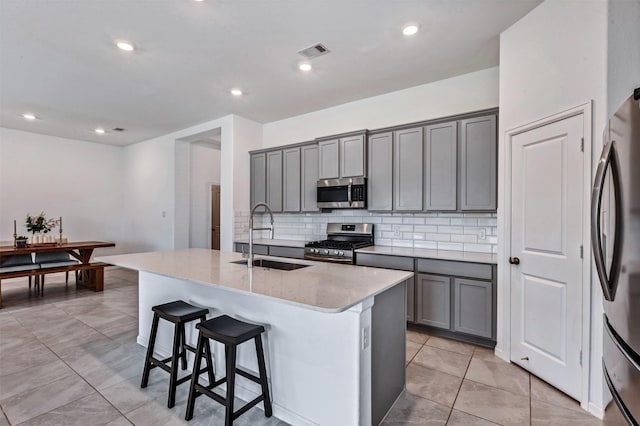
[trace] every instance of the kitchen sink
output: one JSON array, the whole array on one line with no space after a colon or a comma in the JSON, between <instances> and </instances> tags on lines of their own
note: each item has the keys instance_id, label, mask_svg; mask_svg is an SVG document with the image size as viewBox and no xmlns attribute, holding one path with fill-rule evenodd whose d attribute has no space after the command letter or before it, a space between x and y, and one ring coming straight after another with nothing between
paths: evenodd
<instances>
[{"instance_id":1,"label":"kitchen sink","mask_svg":"<svg viewBox=\"0 0 640 426\"><path fill-rule=\"evenodd\" d=\"M292 263L276 261L259 258L253 260L253 266L261 267L271 269L276 269L280 270L289 271L307 267L311 265L308 265ZM247 259L240 260L231 262L232 263L246 265L247 263Z\"/></svg>"}]
</instances>

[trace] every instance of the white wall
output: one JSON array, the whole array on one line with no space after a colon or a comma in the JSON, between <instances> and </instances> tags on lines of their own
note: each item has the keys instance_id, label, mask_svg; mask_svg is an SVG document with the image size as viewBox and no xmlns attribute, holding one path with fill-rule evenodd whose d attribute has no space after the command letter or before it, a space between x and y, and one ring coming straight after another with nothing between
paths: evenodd
<instances>
[{"instance_id":1,"label":"white wall","mask_svg":"<svg viewBox=\"0 0 640 426\"><path fill-rule=\"evenodd\" d=\"M131 251L170 250L189 246L190 194L190 159L188 143L181 140L196 134L220 128L221 135L220 172L221 196L221 249L232 251L234 208L248 208L249 157L247 151L260 148L262 142L261 125L241 117L230 115L225 117L125 147L126 180L125 195L127 202L126 235L130 240Z\"/></svg>"},{"instance_id":2,"label":"white wall","mask_svg":"<svg viewBox=\"0 0 640 426\"><path fill-rule=\"evenodd\" d=\"M506 131L529 123L593 100L593 141L599 141L606 122L607 112L606 84L607 4L605 0L582 1L578 0L547 0L501 34L500 53L500 110L499 143L504 147ZM601 338L601 312L602 300L599 287L589 282L588 276L584 286L592 291L592 311L590 409L596 413L602 407ZM498 236L498 259L505 259L510 255L505 252L504 242L510 237L504 226L504 212L511 207L504 205L505 184L501 179L499 183ZM498 351L505 351L502 311L509 301L504 299L504 286L498 282ZM506 162L503 149L499 151L499 176L504 176ZM505 276L505 262L500 262L498 277ZM600 152L596 145L593 152Z\"/></svg>"},{"instance_id":3,"label":"white wall","mask_svg":"<svg viewBox=\"0 0 640 426\"><path fill-rule=\"evenodd\" d=\"M279 121L263 124L263 147L270 147L312 140L319 137L362 129L375 129L490 108L498 106L498 68L495 67L423 85L364 99Z\"/></svg>"},{"instance_id":4,"label":"white wall","mask_svg":"<svg viewBox=\"0 0 640 426\"><path fill-rule=\"evenodd\" d=\"M13 219L18 221L18 234L28 235L23 222L27 213L34 215L44 211L48 217L63 217L63 236L75 241L90 240L114 241L116 248L97 250L96 254L113 254L127 251L122 239L123 203L123 149L118 147L61 138L4 128L0 128L0 240L13 241Z\"/></svg>"},{"instance_id":5,"label":"white wall","mask_svg":"<svg viewBox=\"0 0 640 426\"><path fill-rule=\"evenodd\" d=\"M211 203L211 184L220 184L220 157L221 151L207 146L193 144L189 144L190 148L190 216L189 247L196 248L210 248Z\"/></svg>"}]
</instances>

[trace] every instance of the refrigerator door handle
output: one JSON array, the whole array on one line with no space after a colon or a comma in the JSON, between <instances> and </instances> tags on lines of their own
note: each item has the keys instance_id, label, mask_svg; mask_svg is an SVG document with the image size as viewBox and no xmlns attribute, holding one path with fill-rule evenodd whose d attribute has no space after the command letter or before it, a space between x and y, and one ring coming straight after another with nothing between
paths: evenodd
<instances>
[{"instance_id":1,"label":"refrigerator door handle","mask_svg":"<svg viewBox=\"0 0 640 426\"><path fill-rule=\"evenodd\" d=\"M623 233L622 210L622 195L620 167L615 141L610 141L604 147L599 161L591 197L591 238L595 264L605 300L614 301L621 265L621 254ZM611 270L607 271L602 245L601 220L601 204L607 169L610 169L614 192L615 204L615 226Z\"/></svg>"}]
</instances>

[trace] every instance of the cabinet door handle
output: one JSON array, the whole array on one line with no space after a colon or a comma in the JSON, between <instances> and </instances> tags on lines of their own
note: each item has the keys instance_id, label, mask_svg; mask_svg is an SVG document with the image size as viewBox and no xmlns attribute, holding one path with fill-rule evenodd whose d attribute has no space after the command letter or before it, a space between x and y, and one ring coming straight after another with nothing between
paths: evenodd
<instances>
[{"instance_id":1,"label":"cabinet door handle","mask_svg":"<svg viewBox=\"0 0 640 426\"><path fill-rule=\"evenodd\" d=\"M517 257L509 257L509 263L515 265L519 265L520 261L521 260Z\"/></svg>"}]
</instances>

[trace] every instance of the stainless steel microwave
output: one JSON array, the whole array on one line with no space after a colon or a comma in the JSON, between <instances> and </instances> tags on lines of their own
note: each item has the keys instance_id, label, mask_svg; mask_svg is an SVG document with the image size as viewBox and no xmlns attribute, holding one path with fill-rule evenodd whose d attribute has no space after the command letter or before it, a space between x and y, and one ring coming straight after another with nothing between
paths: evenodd
<instances>
[{"instance_id":1,"label":"stainless steel microwave","mask_svg":"<svg viewBox=\"0 0 640 426\"><path fill-rule=\"evenodd\" d=\"M330 179L322 179L317 182L317 204L318 208L329 209L348 208L355 209L365 209L367 204L367 191L366 178L360 177L352 178Z\"/></svg>"}]
</instances>

